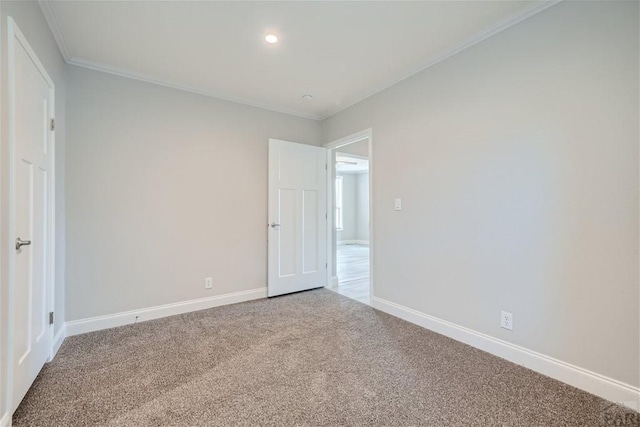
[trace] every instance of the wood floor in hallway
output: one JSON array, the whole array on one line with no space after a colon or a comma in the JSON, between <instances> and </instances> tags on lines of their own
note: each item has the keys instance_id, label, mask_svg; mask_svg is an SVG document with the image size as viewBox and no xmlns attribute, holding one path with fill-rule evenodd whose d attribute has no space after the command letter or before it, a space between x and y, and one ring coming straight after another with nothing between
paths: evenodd
<instances>
[{"instance_id":1,"label":"wood floor in hallway","mask_svg":"<svg viewBox=\"0 0 640 427\"><path fill-rule=\"evenodd\" d=\"M370 277L369 254L369 245L350 244L346 245L337 245L337 267L338 285L330 289L340 294L366 304L370 304Z\"/></svg>"}]
</instances>

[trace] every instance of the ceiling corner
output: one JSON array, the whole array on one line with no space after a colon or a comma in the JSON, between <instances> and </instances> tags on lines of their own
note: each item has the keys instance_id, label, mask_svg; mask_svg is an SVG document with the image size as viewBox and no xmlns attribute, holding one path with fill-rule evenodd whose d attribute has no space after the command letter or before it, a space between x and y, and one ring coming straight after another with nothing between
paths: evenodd
<instances>
[{"instance_id":1,"label":"ceiling corner","mask_svg":"<svg viewBox=\"0 0 640 427\"><path fill-rule=\"evenodd\" d=\"M274 112L317 121L322 120L320 115L282 108L274 105L256 102L247 99L231 96L227 94L217 93L201 87L185 85L175 81L161 79L148 75L114 67L108 65L86 60L77 57L73 57L66 60L68 64L96 71L140 81L200 95L224 101L231 102Z\"/></svg>"},{"instance_id":2,"label":"ceiling corner","mask_svg":"<svg viewBox=\"0 0 640 427\"><path fill-rule=\"evenodd\" d=\"M435 57L429 58L416 69L410 72L392 79L363 95L349 100L341 105L331 109L320 115L319 120L323 121L383 91L388 88L397 84L437 64L462 51L467 49L484 40L498 33L559 3L564 0L535 0L531 5L523 9L501 21L477 33L455 45Z\"/></svg>"},{"instance_id":3,"label":"ceiling corner","mask_svg":"<svg viewBox=\"0 0 640 427\"><path fill-rule=\"evenodd\" d=\"M52 6L50 0L38 0L38 2L45 18L52 32L59 49L65 61L68 62L73 56L71 51L67 44L54 11Z\"/></svg>"}]
</instances>

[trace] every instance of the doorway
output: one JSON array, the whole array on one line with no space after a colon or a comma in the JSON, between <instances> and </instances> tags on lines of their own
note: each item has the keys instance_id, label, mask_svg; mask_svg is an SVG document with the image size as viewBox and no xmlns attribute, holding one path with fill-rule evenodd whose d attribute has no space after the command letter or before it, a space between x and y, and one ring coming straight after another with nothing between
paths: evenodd
<instances>
[{"instance_id":1,"label":"doorway","mask_svg":"<svg viewBox=\"0 0 640 427\"><path fill-rule=\"evenodd\" d=\"M329 201L333 213L330 228L329 246L330 254L328 258L332 260L331 273L328 289L350 298L366 304L370 304L372 293L371 261L372 257L371 244L371 212L370 197L372 193L371 168L371 131L367 130L326 145L329 159L327 164L331 165L329 177L330 183L329 187L332 191Z\"/></svg>"}]
</instances>

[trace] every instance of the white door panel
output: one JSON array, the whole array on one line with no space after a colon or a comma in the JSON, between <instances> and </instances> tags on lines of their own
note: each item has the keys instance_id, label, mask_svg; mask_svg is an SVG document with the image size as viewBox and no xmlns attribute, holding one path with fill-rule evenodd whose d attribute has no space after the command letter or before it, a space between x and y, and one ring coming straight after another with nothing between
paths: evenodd
<instances>
[{"instance_id":1,"label":"white door panel","mask_svg":"<svg viewBox=\"0 0 640 427\"><path fill-rule=\"evenodd\" d=\"M10 119L9 130L11 139L12 161L11 185L12 191L12 233L10 241L12 254L11 273L12 280L11 321L12 367L12 409L15 410L49 357L51 330L49 323L49 280L50 256L49 247L51 212L50 200L52 153L52 133L49 122L53 116L54 94L53 84L14 23L10 21L9 57ZM17 248L17 238L29 243Z\"/></svg>"},{"instance_id":2,"label":"white door panel","mask_svg":"<svg viewBox=\"0 0 640 427\"><path fill-rule=\"evenodd\" d=\"M268 295L273 296L325 286L327 277L326 260L326 229L327 225L326 188L326 148L270 139L269 144L269 200Z\"/></svg>"}]
</instances>

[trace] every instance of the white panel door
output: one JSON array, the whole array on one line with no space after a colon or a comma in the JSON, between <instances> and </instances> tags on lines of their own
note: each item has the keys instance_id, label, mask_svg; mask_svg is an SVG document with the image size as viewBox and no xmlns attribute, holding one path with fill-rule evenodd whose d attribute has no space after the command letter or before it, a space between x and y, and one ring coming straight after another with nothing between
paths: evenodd
<instances>
[{"instance_id":1,"label":"white panel door","mask_svg":"<svg viewBox=\"0 0 640 427\"><path fill-rule=\"evenodd\" d=\"M50 338L48 285L49 251L48 239L51 233L49 221L51 217L49 193L50 189L52 148L52 133L50 126L54 104L54 91L53 84L14 23L10 23L10 124L9 128L12 152L12 205L13 223L11 240L12 262L12 292L11 307L12 313L11 334L13 367L12 372L13 393L11 409L15 410L49 357L49 344Z\"/></svg>"},{"instance_id":2,"label":"white panel door","mask_svg":"<svg viewBox=\"0 0 640 427\"><path fill-rule=\"evenodd\" d=\"M316 288L325 286L327 279L327 259L326 239L327 215L326 170L327 156L325 148L269 139L269 200L268 212L269 216L268 255L268 296L274 296Z\"/></svg>"}]
</instances>

